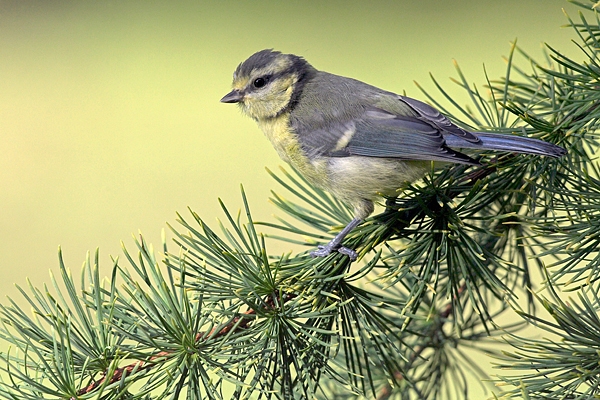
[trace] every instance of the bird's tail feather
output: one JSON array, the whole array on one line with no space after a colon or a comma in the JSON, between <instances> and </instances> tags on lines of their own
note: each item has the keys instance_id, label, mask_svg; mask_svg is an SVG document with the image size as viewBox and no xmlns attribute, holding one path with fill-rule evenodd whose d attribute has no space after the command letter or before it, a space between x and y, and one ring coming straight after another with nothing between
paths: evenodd
<instances>
[{"instance_id":1,"label":"bird's tail feather","mask_svg":"<svg viewBox=\"0 0 600 400\"><path fill-rule=\"evenodd\" d=\"M513 152L536 155L548 156L557 158L566 154L566 150L559 146L538 139L523 137L513 135L483 132L473 132L481 140L478 142L472 142L464 140L459 137L453 135L449 135L444 138L448 147L480 149L483 150L495 150Z\"/></svg>"}]
</instances>

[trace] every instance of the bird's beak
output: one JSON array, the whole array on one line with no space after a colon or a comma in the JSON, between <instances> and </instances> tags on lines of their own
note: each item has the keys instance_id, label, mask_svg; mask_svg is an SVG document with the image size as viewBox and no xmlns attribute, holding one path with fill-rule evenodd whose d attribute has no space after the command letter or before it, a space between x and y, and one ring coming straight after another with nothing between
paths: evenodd
<instances>
[{"instance_id":1,"label":"bird's beak","mask_svg":"<svg viewBox=\"0 0 600 400\"><path fill-rule=\"evenodd\" d=\"M243 95L241 91L237 89L234 89L229 93L224 96L220 101L220 102L225 103L238 103L243 100Z\"/></svg>"}]
</instances>

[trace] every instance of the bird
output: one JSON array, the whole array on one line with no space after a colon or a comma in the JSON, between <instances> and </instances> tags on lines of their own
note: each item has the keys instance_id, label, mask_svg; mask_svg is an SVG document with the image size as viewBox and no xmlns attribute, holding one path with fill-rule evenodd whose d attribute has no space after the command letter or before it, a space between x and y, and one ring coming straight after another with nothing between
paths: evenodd
<instances>
[{"instance_id":1,"label":"bird","mask_svg":"<svg viewBox=\"0 0 600 400\"><path fill-rule=\"evenodd\" d=\"M565 148L537 139L490 132L475 132L461 128L433 107L421 101L378 88L358 80L337 75L316 69L301 56L265 49L255 53L238 65L233 74L232 90L221 99L221 103L236 103L244 114L255 120L282 160L288 163L310 183L330 193L353 209L353 219L328 243L320 246L309 254L314 257L324 257L336 252L347 255L353 262L359 255L354 249L343 246L344 238L374 211L374 202L381 196L396 197L399 191L408 184L423 177L434 162L480 165L478 161L455 149L494 150L558 158L566 154Z\"/></svg>"}]
</instances>

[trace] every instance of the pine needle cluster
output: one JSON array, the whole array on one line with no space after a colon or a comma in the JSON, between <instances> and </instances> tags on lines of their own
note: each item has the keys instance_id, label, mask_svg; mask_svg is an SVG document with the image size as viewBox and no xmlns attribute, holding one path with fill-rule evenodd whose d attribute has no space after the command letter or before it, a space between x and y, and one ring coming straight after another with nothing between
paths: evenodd
<instances>
[{"instance_id":1,"label":"pine needle cluster","mask_svg":"<svg viewBox=\"0 0 600 400\"><path fill-rule=\"evenodd\" d=\"M544 61L537 61L513 44L504 78L485 81L483 92L469 84L457 65L457 84L467 93L471 105L462 108L434 79L439 94L425 93L429 101L465 128L536 137L566 147L569 155L559 160L511 154L480 154L482 167L458 166L432 170L424 179L406 188L400 198L389 198L378 212L347 237L345 244L361 254L357 263L338 253L322 258L311 258L309 254L316 244L326 242L353 217L346 206L289 170L270 172L277 187L270 198L281 216L274 222L255 222L242 188L243 211L232 213L223 203L224 220L214 228L192 211L169 228L173 239L157 253L141 236L134 251L124 248L124 259L114 259L111 276L103 279L99 274L98 253L85 261L78 283L60 259L60 277L52 277L51 286L19 288L31 311L11 300L0 306L0 339L9 346L0 356L0 399L364 399L463 399L476 380L494 380L498 389L489 395L499 398L580 399L600 398L600 178L596 153L600 115L600 22L592 1L582 1L578 20L567 20L576 33L583 62L574 61L548 46ZM300 251L273 255L267 245L284 240ZM479 366L479 358L495 359L497 375L489 377Z\"/></svg>"}]
</instances>

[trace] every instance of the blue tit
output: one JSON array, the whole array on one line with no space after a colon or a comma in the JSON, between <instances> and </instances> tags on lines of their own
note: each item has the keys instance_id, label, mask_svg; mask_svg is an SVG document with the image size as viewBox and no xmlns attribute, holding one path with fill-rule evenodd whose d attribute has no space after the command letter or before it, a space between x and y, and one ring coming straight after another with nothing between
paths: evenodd
<instances>
[{"instance_id":1,"label":"blue tit","mask_svg":"<svg viewBox=\"0 0 600 400\"><path fill-rule=\"evenodd\" d=\"M337 250L355 260L358 253L341 245L345 236L374 211L374 202L380 195L395 196L401 188L425 175L433 161L478 165L477 161L455 149L495 150L555 157L564 156L564 148L537 139L487 132L470 132L456 125L434 108L420 101L377 88L357 80L317 70L302 57L271 50L263 50L254 54L238 66L233 75L233 90L220 100L224 103L237 103L244 113L255 120L282 159L291 165L311 183L327 191L353 208L355 218L328 243L311 252L312 257L326 256Z\"/></svg>"}]
</instances>

